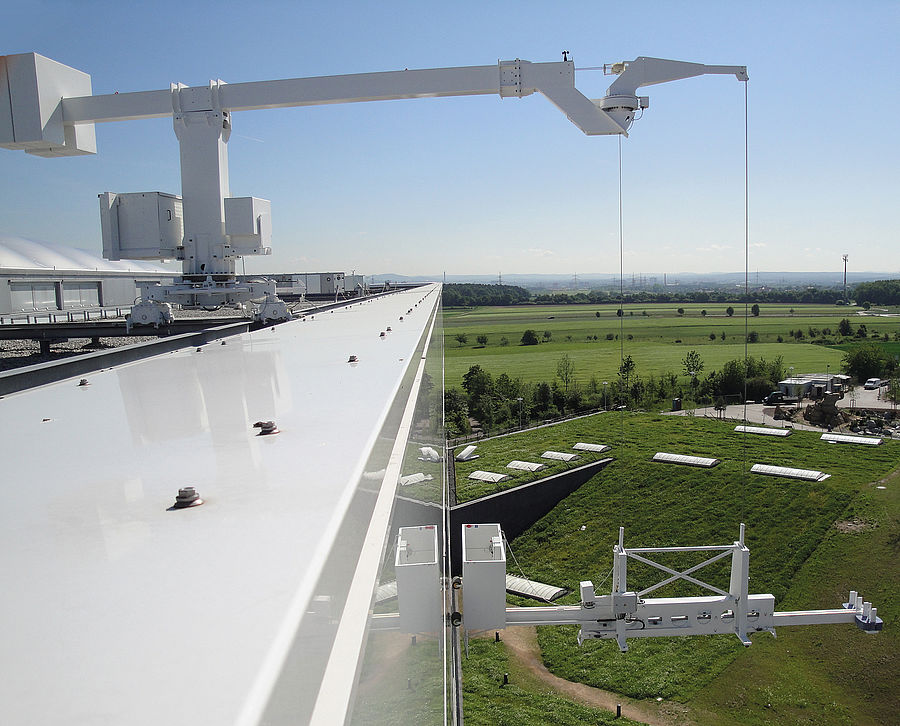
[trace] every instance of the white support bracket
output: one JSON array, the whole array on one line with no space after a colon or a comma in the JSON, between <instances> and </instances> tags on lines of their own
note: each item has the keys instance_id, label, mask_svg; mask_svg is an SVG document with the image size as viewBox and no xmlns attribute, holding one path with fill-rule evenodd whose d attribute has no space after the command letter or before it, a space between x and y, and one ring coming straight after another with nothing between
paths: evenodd
<instances>
[{"instance_id":1,"label":"white support bracket","mask_svg":"<svg viewBox=\"0 0 900 726\"><path fill-rule=\"evenodd\" d=\"M575 624L580 626L578 644L590 639L615 639L623 652L628 651L627 639L632 638L727 634L735 634L746 647L751 644L749 634L768 631L774 636L776 626L852 623L867 633L878 633L884 626L875 609L854 590L841 609L781 612L775 612L775 597L770 594L748 594L749 572L749 550L744 543L745 528L742 523L739 539L730 545L653 548L625 548L624 529L620 528L618 544L614 547L613 582L611 595L596 596L592 581L581 581L581 605L513 608L506 608L506 626ZM652 566L666 573L668 577L642 590L632 591L627 588L627 562L629 558ZM701 563L680 571L653 561L648 554L704 551L717 552ZM730 554L732 558L730 586L727 591L698 579L694 573ZM644 595L677 580L685 580L713 592L710 596L670 598L648 598Z\"/></svg>"}]
</instances>

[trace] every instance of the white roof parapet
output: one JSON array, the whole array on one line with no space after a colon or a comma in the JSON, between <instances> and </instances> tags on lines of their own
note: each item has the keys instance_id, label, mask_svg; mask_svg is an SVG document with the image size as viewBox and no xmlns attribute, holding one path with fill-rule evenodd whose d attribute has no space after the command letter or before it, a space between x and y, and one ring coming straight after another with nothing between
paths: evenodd
<instances>
[{"instance_id":1,"label":"white roof parapet","mask_svg":"<svg viewBox=\"0 0 900 726\"><path fill-rule=\"evenodd\" d=\"M577 460L579 457L575 454L563 452L549 451L545 451L541 456L541 458L563 461L567 462Z\"/></svg>"},{"instance_id":2,"label":"white roof parapet","mask_svg":"<svg viewBox=\"0 0 900 726\"><path fill-rule=\"evenodd\" d=\"M671 463L706 468L711 468L719 464L720 460L713 458L709 458L668 453L664 452L658 452L653 456L652 461L662 463Z\"/></svg>"},{"instance_id":3,"label":"white roof parapet","mask_svg":"<svg viewBox=\"0 0 900 726\"><path fill-rule=\"evenodd\" d=\"M610 446L606 445L580 442L575 444L572 448L576 450L587 451L601 453L609 450Z\"/></svg>"},{"instance_id":4,"label":"white roof parapet","mask_svg":"<svg viewBox=\"0 0 900 726\"><path fill-rule=\"evenodd\" d=\"M823 481L831 476L820 471L760 464L754 464L751 468L751 472L765 475L796 479L808 481Z\"/></svg>"},{"instance_id":5,"label":"white roof parapet","mask_svg":"<svg viewBox=\"0 0 900 726\"><path fill-rule=\"evenodd\" d=\"M480 470L476 470L468 475L468 478L483 481L494 483L498 483L509 479L510 477L506 474L482 471Z\"/></svg>"},{"instance_id":6,"label":"white roof parapet","mask_svg":"<svg viewBox=\"0 0 900 726\"><path fill-rule=\"evenodd\" d=\"M469 445L463 449L460 453L456 455L456 461L470 461L479 458L479 455L473 453L477 447L473 445Z\"/></svg>"},{"instance_id":7,"label":"white roof parapet","mask_svg":"<svg viewBox=\"0 0 900 726\"><path fill-rule=\"evenodd\" d=\"M532 598L546 602L552 602L567 593L566 589L506 574L506 591L516 595Z\"/></svg>"},{"instance_id":8,"label":"white roof parapet","mask_svg":"<svg viewBox=\"0 0 900 726\"><path fill-rule=\"evenodd\" d=\"M820 439L830 443L848 443L866 445L880 445L884 441L879 437L867 437L826 433L821 435Z\"/></svg>"},{"instance_id":9,"label":"white roof parapet","mask_svg":"<svg viewBox=\"0 0 900 726\"><path fill-rule=\"evenodd\" d=\"M734 428L735 433L745 433L783 437L791 435L792 431L791 429L784 429L761 427L739 425Z\"/></svg>"},{"instance_id":10,"label":"white roof parapet","mask_svg":"<svg viewBox=\"0 0 900 726\"><path fill-rule=\"evenodd\" d=\"M545 468L544 464L514 460L507 464L507 468L519 470L535 472Z\"/></svg>"}]
</instances>

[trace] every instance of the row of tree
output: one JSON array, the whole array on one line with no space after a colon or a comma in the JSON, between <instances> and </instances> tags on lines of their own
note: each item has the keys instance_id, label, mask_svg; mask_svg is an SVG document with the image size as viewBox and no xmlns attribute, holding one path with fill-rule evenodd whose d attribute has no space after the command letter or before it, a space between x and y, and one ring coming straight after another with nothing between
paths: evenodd
<instances>
[{"instance_id":1,"label":"row of tree","mask_svg":"<svg viewBox=\"0 0 900 726\"><path fill-rule=\"evenodd\" d=\"M473 284L467 283L463 284L447 284L443 286L442 301L443 306L452 307L489 306L514 305L529 302L531 295L526 289L517 286L503 285Z\"/></svg>"},{"instance_id":2,"label":"row of tree","mask_svg":"<svg viewBox=\"0 0 900 726\"><path fill-rule=\"evenodd\" d=\"M758 315L758 303L800 303L841 304L845 302L841 288L822 288L814 286L751 289L746 297L744 291L733 288L710 290L645 290L625 292L624 303L741 303L745 301L756 303L752 315ZM560 293L541 293L533 295L520 286L465 283L452 283L443 286L443 305L448 306L508 305L529 303L544 304L614 304L623 302L619 290L594 290L572 294ZM855 299L871 305L900 305L900 280L883 280L856 284L853 292Z\"/></svg>"},{"instance_id":3,"label":"row of tree","mask_svg":"<svg viewBox=\"0 0 900 726\"><path fill-rule=\"evenodd\" d=\"M666 407L676 398L687 398L701 405L724 405L725 401L760 400L773 390L786 375L782 355L771 360L752 356L727 361L722 367L703 376L705 365L699 352L691 349L682 361L682 377L673 371L657 376L641 376L631 355L624 356L614 380L601 382L593 375L586 384L576 378L574 360L565 354L559 359L555 378L551 381L528 383L504 373L494 377L478 365L473 365L463 377L462 388L448 388L445 392L445 410L447 434L451 438L470 433L473 418L486 431L507 427L523 426L533 422L588 410L623 406L647 409ZM872 377L886 378L898 374L898 361L877 344L867 342L856 346L844 356L842 369L860 382Z\"/></svg>"},{"instance_id":4,"label":"row of tree","mask_svg":"<svg viewBox=\"0 0 900 726\"><path fill-rule=\"evenodd\" d=\"M883 280L860 283L855 286L854 293L857 300L877 305L900 305L900 280L895 279L893 280Z\"/></svg>"}]
</instances>

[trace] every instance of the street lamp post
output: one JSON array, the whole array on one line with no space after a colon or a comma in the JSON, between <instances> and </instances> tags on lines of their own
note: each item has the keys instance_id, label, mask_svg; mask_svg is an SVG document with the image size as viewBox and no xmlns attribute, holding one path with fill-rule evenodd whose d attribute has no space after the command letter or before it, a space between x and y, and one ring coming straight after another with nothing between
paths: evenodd
<instances>
[{"instance_id":1,"label":"street lamp post","mask_svg":"<svg viewBox=\"0 0 900 726\"><path fill-rule=\"evenodd\" d=\"M608 410L607 399L607 391L608 381L603 381L602 386L603 384L604 397L603 395L604 406L604 410Z\"/></svg>"},{"instance_id":2,"label":"street lamp post","mask_svg":"<svg viewBox=\"0 0 900 726\"><path fill-rule=\"evenodd\" d=\"M523 426L523 397L517 397L518 407L519 407L520 423L520 428L524 427Z\"/></svg>"}]
</instances>

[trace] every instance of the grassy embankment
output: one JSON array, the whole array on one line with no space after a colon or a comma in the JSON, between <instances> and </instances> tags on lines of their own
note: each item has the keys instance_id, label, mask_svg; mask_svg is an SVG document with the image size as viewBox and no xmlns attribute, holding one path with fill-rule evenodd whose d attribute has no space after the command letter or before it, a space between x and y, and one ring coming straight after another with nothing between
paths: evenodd
<instances>
[{"instance_id":1,"label":"grassy embankment","mask_svg":"<svg viewBox=\"0 0 900 726\"><path fill-rule=\"evenodd\" d=\"M535 305L444 310L446 384L457 387L470 366L477 364L495 376L503 372L528 382L554 379L559 358L565 353L573 359L577 382L584 386L593 375L600 381L614 379L620 362L621 342L614 337L624 334L624 353L634 358L640 376L657 375L671 371L683 375L682 359L690 349L698 349L705 364L705 372L718 368L727 360L744 357L744 305L733 305L736 313L731 318L725 314L726 304L683 304L684 315L677 314L678 305L626 305L623 319L616 318L616 306L568 305ZM782 354L785 367L794 366L796 372L837 371L844 351L809 342L808 329L831 328L831 339L836 342L838 322L848 317L855 331L861 323L871 332L892 334L900 328L900 319L858 315L858 309L836 306L763 304L760 316L748 318L747 327L759 335L759 342L749 346L749 354L770 359ZM542 341L544 331L551 331L550 341L536 346L519 346L524 329L534 329ZM789 337L789 330L803 330L803 342ZM477 346L477 335L488 335L487 346ZM468 336L467 344L460 345L454 337L461 333ZM509 345L500 344L505 336ZM784 342L776 342L780 334Z\"/></svg>"},{"instance_id":2,"label":"grassy embankment","mask_svg":"<svg viewBox=\"0 0 900 726\"><path fill-rule=\"evenodd\" d=\"M620 525L626 528L626 545L725 544L736 538L739 522L746 522L751 558L751 592L773 592L780 609L836 607L853 587L877 604L887 627L880 636L867 636L849 625L782 629L776 642L766 634L754 635L754 646L744 650L733 637L712 637L632 641L630 653L620 655L612 642L593 642L577 647L575 627L548 627L538 630L544 663L558 676L639 698L664 698L686 703L697 721L704 724L824 723L888 723L900 710L900 698L895 687L900 675L900 637L896 625L900 609L900 576L894 563L900 547L900 500L895 479L880 491L872 484L900 464L900 446L892 442L864 450L822 443L816 433L800 432L781 440L735 435L729 425L709 420L615 413L588 418L482 443L479 449L485 460L519 458L517 449L565 448L578 439L612 444L616 462L557 506L511 545L528 576L576 591L579 580L590 579L599 585L611 568L611 548ZM817 469L833 474L826 482L810 483L747 474L750 464L758 462ZM724 463L709 471L649 462L657 450L717 457ZM629 585L645 585L654 572L637 564L629 570ZM727 588L727 564L703 578ZM669 586L654 595L695 594L694 589ZM837 522L850 522L842 531L834 526ZM689 558L678 563L687 567L695 562Z\"/></svg>"}]
</instances>

